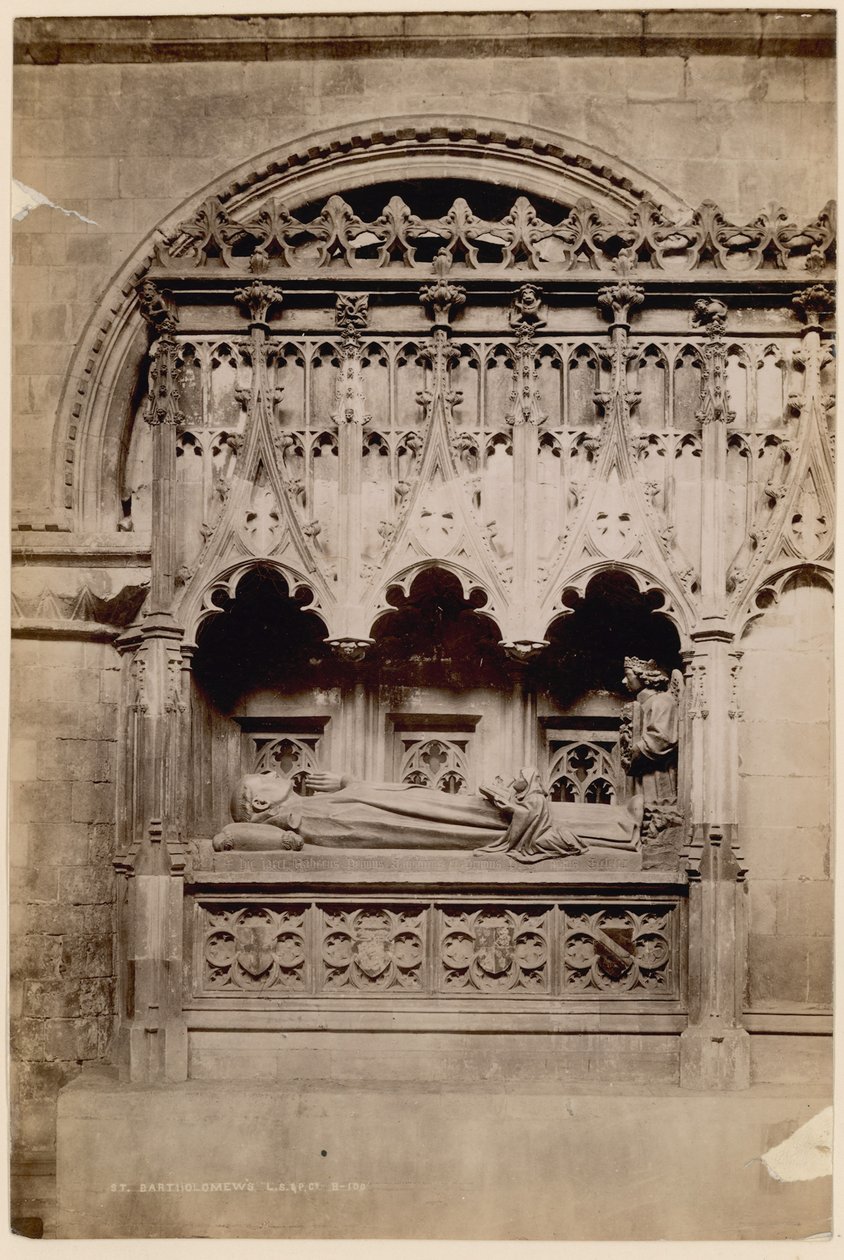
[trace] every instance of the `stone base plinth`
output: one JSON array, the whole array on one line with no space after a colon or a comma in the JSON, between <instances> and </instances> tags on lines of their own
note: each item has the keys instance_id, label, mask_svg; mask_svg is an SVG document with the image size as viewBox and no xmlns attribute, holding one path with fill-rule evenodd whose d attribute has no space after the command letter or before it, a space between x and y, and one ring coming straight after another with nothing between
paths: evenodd
<instances>
[{"instance_id":1,"label":"stone base plinth","mask_svg":"<svg viewBox=\"0 0 844 1260\"><path fill-rule=\"evenodd\" d=\"M263 1085L197 1081L157 1088L122 1085L107 1075L78 1078L60 1097L58 1137L59 1237L79 1237L621 1239L797 1239L830 1229L831 1178L781 1182L769 1175L761 1157L829 1104L828 1094L821 1088L757 1086L740 1094L692 1094L669 1085L650 1090L616 1086L512 1087L503 1061L500 1079L453 1087L411 1080L338 1086L312 1081Z\"/></svg>"}]
</instances>

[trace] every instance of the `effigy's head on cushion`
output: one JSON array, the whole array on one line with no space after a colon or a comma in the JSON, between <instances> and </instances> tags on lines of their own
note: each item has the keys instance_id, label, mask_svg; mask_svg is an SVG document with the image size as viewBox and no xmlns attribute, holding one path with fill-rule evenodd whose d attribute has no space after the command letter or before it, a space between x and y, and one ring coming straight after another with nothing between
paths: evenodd
<instances>
[{"instance_id":1,"label":"effigy's head on cushion","mask_svg":"<svg viewBox=\"0 0 844 1260\"><path fill-rule=\"evenodd\" d=\"M292 781L272 771L244 775L234 787L230 801L230 810L233 820L241 823L262 821L270 817L274 817L290 796L294 788Z\"/></svg>"}]
</instances>

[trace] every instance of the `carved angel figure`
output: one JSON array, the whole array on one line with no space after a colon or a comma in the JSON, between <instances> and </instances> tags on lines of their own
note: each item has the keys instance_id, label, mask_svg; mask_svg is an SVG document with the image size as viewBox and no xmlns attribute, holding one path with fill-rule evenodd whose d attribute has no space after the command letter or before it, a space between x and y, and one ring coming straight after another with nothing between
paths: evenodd
<instances>
[{"instance_id":1,"label":"carved angel figure","mask_svg":"<svg viewBox=\"0 0 844 1260\"><path fill-rule=\"evenodd\" d=\"M682 681L678 670L670 676L653 661L627 656L624 660L624 682L634 698L624 716L621 729L621 753L623 769L640 782L645 809L660 805L674 805L677 799L677 755L679 732L679 697Z\"/></svg>"}]
</instances>

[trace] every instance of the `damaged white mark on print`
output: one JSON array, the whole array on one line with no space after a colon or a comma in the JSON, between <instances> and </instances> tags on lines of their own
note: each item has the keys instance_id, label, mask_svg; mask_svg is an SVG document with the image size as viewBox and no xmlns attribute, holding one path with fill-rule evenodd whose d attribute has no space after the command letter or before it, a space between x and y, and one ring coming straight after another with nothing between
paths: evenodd
<instances>
[{"instance_id":1,"label":"damaged white mark on print","mask_svg":"<svg viewBox=\"0 0 844 1260\"><path fill-rule=\"evenodd\" d=\"M12 220L21 221L34 209L40 205L44 205L57 210L66 215L76 217L85 223L97 226L96 221L86 217L77 211L65 208L49 199L43 194L17 180L12 179Z\"/></svg>"},{"instance_id":2,"label":"damaged white mark on print","mask_svg":"<svg viewBox=\"0 0 844 1260\"><path fill-rule=\"evenodd\" d=\"M778 1181L810 1180L818 1177L832 1175L832 1135L833 1107L827 1107L808 1121L787 1138L762 1156L762 1160L769 1174Z\"/></svg>"}]
</instances>

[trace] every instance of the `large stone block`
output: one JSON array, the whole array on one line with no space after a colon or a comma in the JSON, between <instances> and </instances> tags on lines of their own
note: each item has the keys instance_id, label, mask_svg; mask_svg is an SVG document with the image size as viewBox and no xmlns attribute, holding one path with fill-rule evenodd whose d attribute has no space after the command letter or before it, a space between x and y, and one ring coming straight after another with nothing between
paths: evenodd
<instances>
[{"instance_id":1,"label":"large stone block","mask_svg":"<svg viewBox=\"0 0 844 1260\"><path fill-rule=\"evenodd\" d=\"M71 817L74 822L97 823L106 823L115 819L116 803L115 788L113 784L107 783L78 782L72 785Z\"/></svg>"},{"instance_id":2,"label":"large stone block","mask_svg":"<svg viewBox=\"0 0 844 1260\"><path fill-rule=\"evenodd\" d=\"M34 233L30 234L25 227L25 223L16 224L13 232L14 252L15 261L42 268L47 267L51 268L63 266L66 260L68 236L62 231ZM40 290L36 287L30 291L32 296L38 296ZM17 289L17 275L15 271L15 284ZM19 248L22 255L18 259Z\"/></svg>"},{"instance_id":3,"label":"large stone block","mask_svg":"<svg viewBox=\"0 0 844 1260\"><path fill-rule=\"evenodd\" d=\"M753 935L773 935L776 931L777 903L777 893L779 886L775 881L754 878L748 881L748 928Z\"/></svg>"},{"instance_id":4,"label":"large stone block","mask_svg":"<svg viewBox=\"0 0 844 1260\"><path fill-rule=\"evenodd\" d=\"M35 1099L27 1104L25 1108L16 1108L13 1137L21 1147L33 1151L49 1151L55 1149L56 1113L56 1098L55 1093L50 1099Z\"/></svg>"},{"instance_id":5,"label":"large stone block","mask_svg":"<svg viewBox=\"0 0 844 1260\"><path fill-rule=\"evenodd\" d=\"M95 977L75 980L28 981L25 986L23 1009L25 1014L40 1020L56 1018L108 1015L114 1008L114 980L109 977Z\"/></svg>"},{"instance_id":6,"label":"large stone block","mask_svg":"<svg viewBox=\"0 0 844 1260\"><path fill-rule=\"evenodd\" d=\"M34 738L25 738L17 739L13 738L10 742L10 776L12 782L25 782L36 778L39 744Z\"/></svg>"},{"instance_id":7,"label":"large stone block","mask_svg":"<svg viewBox=\"0 0 844 1260\"><path fill-rule=\"evenodd\" d=\"M800 1237L829 1228L830 1179L788 1183L773 1179L760 1162L772 1133L793 1132L829 1102L825 1092L791 1094L756 1089L739 1095L707 1097L669 1089L654 1091L522 1090L501 1082L451 1089L422 1082L340 1089L324 1085L305 1091L261 1085L195 1084L155 1090L93 1081L86 1073L61 1094L58 1153L60 1236L463 1238L576 1239ZM659 1183L661 1194L631 1194L631 1168L640 1184Z\"/></svg>"},{"instance_id":8,"label":"large stone block","mask_svg":"<svg viewBox=\"0 0 844 1260\"><path fill-rule=\"evenodd\" d=\"M492 1036L457 1034L392 1034L316 1033L252 1034L246 1039L236 1033L205 1031L190 1035L190 1075L196 1080L263 1079L301 1083L303 1087L316 1080L342 1081L353 1087L366 1080L399 1081L422 1079L447 1086L500 1079L505 1056L510 1083L523 1085L580 1082L591 1077L622 1083L677 1082L677 1037L585 1034L525 1038L512 1033Z\"/></svg>"},{"instance_id":9,"label":"large stone block","mask_svg":"<svg viewBox=\"0 0 844 1260\"><path fill-rule=\"evenodd\" d=\"M86 198L87 196L112 197L118 193L118 164L116 159L108 157L70 158L39 158L19 158L16 167L16 177L29 187L35 188L54 202L62 202L66 199ZM55 230L54 222L49 230Z\"/></svg>"},{"instance_id":10,"label":"large stone block","mask_svg":"<svg viewBox=\"0 0 844 1260\"><path fill-rule=\"evenodd\" d=\"M739 772L748 776L754 775L792 777L808 776L814 778L828 775L831 750L831 733L828 723L795 723L783 721L745 721L739 725Z\"/></svg>"},{"instance_id":11,"label":"large stone block","mask_svg":"<svg viewBox=\"0 0 844 1260\"><path fill-rule=\"evenodd\" d=\"M14 669L12 679L12 704L25 708L43 698L61 700L73 697L78 708L95 705L99 698L99 678L97 670L74 668L70 657L66 657L61 666L27 665ZM85 738L79 732L72 729L56 733L72 737Z\"/></svg>"},{"instance_id":12,"label":"large stone block","mask_svg":"<svg viewBox=\"0 0 844 1260\"><path fill-rule=\"evenodd\" d=\"M832 101L836 100L836 64L834 60L821 58L810 58L805 61L804 67L806 100L810 102Z\"/></svg>"},{"instance_id":13,"label":"large stone block","mask_svg":"<svg viewBox=\"0 0 844 1260\"><path fill-rule=\"evenodd\" d=\"M14 820L24 822L63 822L71 817L71 785L66 783L36 783L13 784L11 815Z\"/></svg>"},{"instance_id":14,"label":"large stone block","mask_svg":"<svg viewBox=\"0 0 844 1260\"><path fill-rule=\"evenodd\" d=\"M13 902L55 902L58 895L58 871L54 868L45 868L35 869L31 867L12 865L10 869L10 897Z\"/></svg>"},{"instance_id":15,"label":"large stone block","mask_svg":"<svg viewBox=\"0 0 844 1260\"><path fill-rule=\"evenodd\" d=\"M762 878L775 880L790 879L823 879L829 877L829 827L814 828L758 827L749 820L741 828L742 847L751 871Z\"/></svg>"},{"instance_id":16,"label":"large stone block","mask_svg":"<svg viewBox=\"0 0 844 1260\"><path fill-rule=\"evenodd\" d=\"M748 937L748 993L751 1004L777 1002L781 1003L806 1004L808 997L808 955L815 942L809 937L781 937L768 935L760 936L750 933Z\"/></svg>"},{"instance_id":17,"label":"large stone block","mask_svg":"<svg viewBox=\"0 0 844 1260\"><path fill-rule=\"evenodd\" d=\"M45 1056L48 1061L80 1061L96 1059L98 1054L97 1021L87 1018L77 1019L52 1019L47 1022L45 1041Z\"/></svg>"},{"instance_id":18,"label":"large stone block","mask_svg":"<svg viewBox=\"0 0 844 1260\"><path fill-rule=\"evenodd\" d=\"M88 862L88 852L89 828L85 823L53 822L49 823L34 823L30 825L27 861L37 867L84 865Z\"/></svg>"},{"instance_id":19,"label":"large stone block","mask_svg":"<svg viewBox=\"0 0 844 1260\"><path fill-rule=\"evenodd\" d=\"M62 965L62 942L60 937L45 935L27 935L12 942L10 950L10 973L13 979L43 979L58 978L63 974Z\"/></svg>"},{"instance_id":20,"label":"large stone block","mask_svg":"<svg viewBox=\"0 0 844 1260\"><path fill-rule=\"evenodd\" d=\"M121 66L95 62L83 65L64 62L41 72L42 84L42 96L51 92L59 100L93 98L101 98L120 91L122 86Z\"/></svg>"},{"instance_id":21,"label":"large stone block","mask_svg":"<svg viewBox=\"0 0 844 1260\"><path fill-rule=\"evenodd\" d=\"M79 905L92 905L109 903L113 900L114 890L114 876L112 870L81 866L62 869L60 882L61 898L64 903Z\"/></svg>"},{"instance_id":22,"label":"large stone block","mask_svg":"<svg viewBox=\"0 0 844 1260\"><path fill-rule=\"evenodd\" d=\"M833 941L831 937L816 938L808 952L808 979L807 1000L810 1005L832 1009L834 972Z\"/></svg>"},{"instance_id":23,"label":"large stone block","mask_svg":"<svg viewBox=\"0 0 844 1260\"><path fill-rule=\"evenodd\" d=\"M633 102L676 100L684 98L687 94L685 90L686 70L683 59L679 57L638 57L615 60L608 64L607 75L614 79L617 66L624 78L627 99Z\"/></svg>"},{"instance_id":24,"label":"large stone block","mask_svg":"<svg viewBox=\"0 0 844 1260\"><path fill-rule=\"evenodd\" d=\"M92 866L107 867L110 863L115 851L115 825L112 821L104 824L93 824L88 827L88 863Z\"/></svg>"},{"instance_id":25,"label":"large stone block","mask_svg":"<svg viewBox=\"0 0 844 1260\"><path fill-rule=\"evenodd\" d=\"M25 707L19 704L15 711L13 720L18 734L29 737L34 736L49 739L60 733L87 739L112 738L116 727L116 705L92 704L80 704L68 699L56 699L39 697L37 703L30 703Z\"/></svg>"},{"instance_id":26,"label":"large stone block","mask_svg":"<svg viewBox=\"0 0 844 1260\"><path fill-rule=\"evenodd\" d=\"M828 1036L810 1036L804 1037L773 1035L756 1035L751 1038L751 1077L753 1082L780 1084L831 1085L833 1072L832 1038Z\"/></svg>"},{"instance_id":27,"label":"large stone block","mask_svg":"<svg viewBox=\"0 0 844 1260\"><path fill-rule=\"evenodd\" d=\"M115 160L119 162L119 189L113 190L122 198L147 198L162 188L167 188L176 203L202 187L219 175L219 171L210 158L160 157L136 158L126 157ZM110 195L99 189L96 196Z\"/></svg>"},{"instance_id":28,"label":"large stone block","mask_svg":"<svg viewBox=\"0 0 844 1260\"><path fill-rule=\"evenodd\" d=\"M11 1055L17 1060L36 1061L43 1061L46 1057L45 1020L24 1017L10 1019L10 1042L9 1047Z\"/></svg>"},{"instance_id":29,"label":"large stone block","mask_svg":"<svg viewBox=\"0 0 844 1260\"><path fill-rule=\"evenodd\" d=\"M85 909L52 901L41 903L28 903L20 906L22 931L35 934L42 933L54 936L60 936L67 933L79 935L85 932Z\"/></svg>"},{"instance_id":30,"label":"large stone block","mask_svg":"<svg viewBox=\"0 0 844 1260\"><path fill-rule=\"evenodd\" d=\"M804 60L799 58L773 57L693 56L688 59L686 94L690 99L713 100L719 103L738 101L802 101L804 96Z\"/></svg>"},{"instance_id":31,"label":"large stone block","mask_svg":"<svg viewBox=\"0 0 844 1260\"><path fill-rule=\"evenodd\" d=\"M67 154L64 120L59 115L55 118L53 126L45 128L42 120L23 116L17 113L13 121L12 134L13 159L46 156L62 156Z\"/></svg>"},{"instance_id":32,"label":"large stone block","mask_svg":"<svg viewBox=\"0 0 844 1260\"><path fill-rule=\"evenodd\" d=\"M99 235L78 236L71 238L67 245L67 258L68 264L77 267L90 267L103 268L111 262L111 242L105 234Z\"/></svg>"},{"instance_id":33,"label":"large stone block","mask_svg":"<svg viewBox=\"0 0 844 1260\"><path fill-rule=\"evenodd\" d=\"M116 744L112 741L61 737L55 740L42 743L39 748L38 763L38 777L42 779L79 781L92 784L111 783L115 778Z\"/></svg>"},{"instance_id":34,"label":"large stone block","mask_svg":"<svg viewBox=\"0 0 844 1260\"><path fill-rule=\"evenodd\" d=\"M833 921L833 884L829 881L812 881L808 882L781 884L778 889L776 930L778 935L810 937L814 936L831 937Z\"/></svg>"},{"instance_id":35,"label":"large stone block","mask_svg":"<svg viewBox=\"0 0 844 1260\"><path fill-rule=\"evenodd\" d=\"M114 975L114 953L112 936L99 936L92 937L67 937L63 939L62 962L63 974L70 978L108 978Z\"/></svg>"},{"instance_id":36,"label":"large stone block","mask_svg":"<svg viewBox=\"0 0 844 1260\"><path fill-rule=\"evenodd\" d=\"M739 786L739 821L757 828L772 827L818 828L829 824L831 808L831 797L828 778L824 777L779 778L775 776L741 776Z\"/></svg>"}]
</instances>

